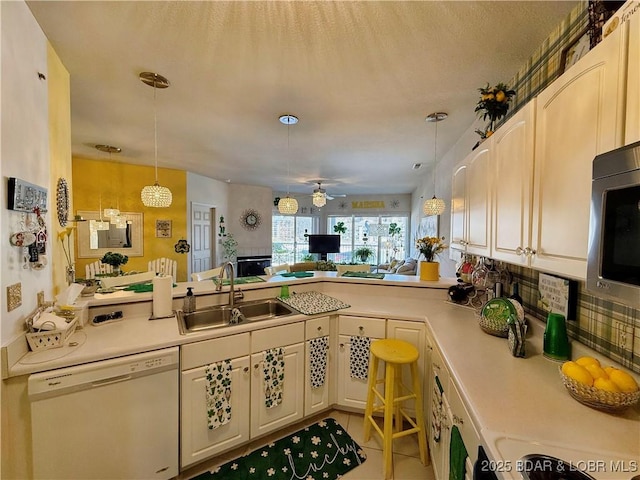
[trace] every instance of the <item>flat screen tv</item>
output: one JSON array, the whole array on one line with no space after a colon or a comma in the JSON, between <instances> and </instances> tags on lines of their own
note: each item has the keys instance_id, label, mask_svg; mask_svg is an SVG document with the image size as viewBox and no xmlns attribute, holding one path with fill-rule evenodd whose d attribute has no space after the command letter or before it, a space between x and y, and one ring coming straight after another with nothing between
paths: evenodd
<instances>
[{"instance_id":1,"label":"flat screen tv","mask_svg":"<svg viewBox=\"0 0 640 480\"><path fill-rule=\"evenodd\" d=\"M326 260L328 253L340 253L340 235L318 234L312 234L308 236L309 244L309 253L313 253L320 254L320 260Z\"/></svg>"}]
</instances>

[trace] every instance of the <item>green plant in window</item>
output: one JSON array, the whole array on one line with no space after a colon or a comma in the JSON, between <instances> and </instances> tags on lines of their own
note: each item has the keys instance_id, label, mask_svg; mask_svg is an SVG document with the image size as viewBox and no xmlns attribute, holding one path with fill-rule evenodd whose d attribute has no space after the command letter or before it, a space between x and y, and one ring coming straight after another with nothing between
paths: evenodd
<instances>
[{"instance_id":1,"label":"green plant in window","mask_svg":"<svg viewBox=\"0 0 640 480\"><path fill-rule=\"evenodd\" d=\"M354 254L362 263L366 263L369 258L373 256L374 253L372 249L368 247L364 246L355 250Z\"/></svg>"}]
</instances>

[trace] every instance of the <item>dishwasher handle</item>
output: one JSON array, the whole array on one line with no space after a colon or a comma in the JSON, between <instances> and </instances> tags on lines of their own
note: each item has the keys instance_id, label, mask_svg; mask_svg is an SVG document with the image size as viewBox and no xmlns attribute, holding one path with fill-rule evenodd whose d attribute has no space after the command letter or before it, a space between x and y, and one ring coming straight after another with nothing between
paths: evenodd
<instances>
[{"instance_id":1,"label":"dishwasher handle","mask_svg":"<svg viewBox=\"0 0 640 480\"><path fill-rule=\"evenodd\" d=\"M90 384L94 387L98 387L118 383L129 380L133 377L129 374L123 374L125 375L114 376L114 377L94 381Z\"/></svg>"}]
</instances>

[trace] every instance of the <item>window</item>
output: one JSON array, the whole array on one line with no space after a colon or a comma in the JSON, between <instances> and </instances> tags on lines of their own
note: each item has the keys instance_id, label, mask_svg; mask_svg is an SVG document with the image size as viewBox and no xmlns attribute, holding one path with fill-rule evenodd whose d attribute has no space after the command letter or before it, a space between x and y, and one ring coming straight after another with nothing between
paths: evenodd
<instances>
[{"instance_id":1,"label":"window","mask_svg":"<svg viewBox=\"0 0 640 480\"><path fill-rule=\"evenodd\" d=\"M347 231L341 234L341 250L339 254L329 254L328 258L338 263L359 262L354 253L357 249L364 246L371 248L374 252L373 257L369 258L369 262L381 263L396 259L404 259L407 255L407 241L409 229L409 216L390 216L386 215L364 216L354 216L328 216L327 221L327 233L336 233L333 228L341 222ZM389 227L395 223L395 232Z\"/></svg>"},{"instance_id":2,"label":"window","mask_svg":"<svg viewBox=\"0 0 640 480\"><path fill-rule=\"evenodd\" d=\"M272 264L277 265L285 263L292 264L303 261L308 253L308 242L305 233L310 233L315 231L318 223L317 217L309 216L287 215L273 215L272 220Z\"/></svg>"}]
</instances>

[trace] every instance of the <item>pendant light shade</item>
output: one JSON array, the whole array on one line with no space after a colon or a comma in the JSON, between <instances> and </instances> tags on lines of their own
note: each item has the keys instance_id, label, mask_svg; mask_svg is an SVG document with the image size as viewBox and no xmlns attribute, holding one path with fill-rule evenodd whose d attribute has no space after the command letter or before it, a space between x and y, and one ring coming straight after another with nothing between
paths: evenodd
<instances>
[{"instance_id":1,"label":"pendant light shade","mask_svg":"<svg viewBox=\"0 0 640 480\"><path fill-rule=\"evenodd\" d=\"M287 196L279 201L278 206L278 210L281 214L288 215L296 214L298 210L298 204L297 200L289 196L289 185L287 185ZM289 160L290 156L289 151L289 140L290 136L289 127L298 123L298 118L293 115L287 114L279 117L280 123L287 126L287 178L290 179L289 164Z\"/></svg>"},{"instance_id":2,"label":"pendant light shade","mask_svg":"<svg viewBox=\"0 0 640 480\"><path fill-rule=\"evenodd\" d=\"M312 196L312 201L313 205L319 208L320 208L326 205L327 200L326 195L326 193L320 192L314 192Z\"/></svg>"},{"instance_id":3,"label":"pendant light shade","mask_svg":"<svg viewBox=\"0 0 640 480\"><path fill-rule=\"evenodd\" d=\"M436 178L437 156L437 124L448 117L448 114L443 112L438 112L427 115L425 121L435 123L434 157L433 175L434 187L434 194L432 198L425 201L423 205L423 212L426 216L441 215L444 211L446 207L444 200L437 198L435 194L436 188Z\"/></svg>"},{"instance_id":4,"label":"pendant light shade","mask_svg":"<svg viewBox=\"0 0 640 480\"><path fill-rule=\"evenodd\" d=\"M298 209L298 204L297 200L289 196L287 196L279 201L278 206L278 210L281 214L285 214L289 215L297 213Z\"/></svg>"},{"instance_id":5,"label":"pendant light shade","mask_svg":"<svg viewBox=\"0 0 640 480\"><path fill-rule=\"evenodd\" d=\"M111 153L121 153L121 148L115 146L99 144L94 146L98 150L109 154L109 161L111 164ZM111 207L103 209L103 213L105 217L112 218L118 216L120 212L119 208L115 208ZM115 187L113 183L113 179L112 177L111 185L112 191L115 191Z\"/></svg>"},{"instance_id":6,"label":"pendant light shade","mask_svg":"<svg viewBox=\"0 0 640 480\"><path fill-rule=\"evenodd\" d=\"M164 187L159 184L158 179L157 152L157 124L156 101L156 88L169 88L169 80L158 74L150 72L141 72L140 79L144 84L154 87L154 152L155 174L155 181L154 185L144 186L141 192L141 199L145 207L165 208L171 206L172 202L172 193L168 187Z\"/></svg>"}]
</instances>

